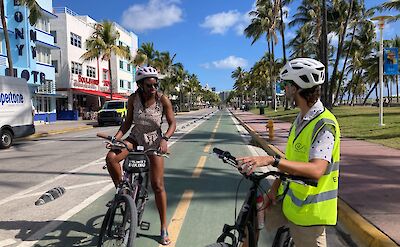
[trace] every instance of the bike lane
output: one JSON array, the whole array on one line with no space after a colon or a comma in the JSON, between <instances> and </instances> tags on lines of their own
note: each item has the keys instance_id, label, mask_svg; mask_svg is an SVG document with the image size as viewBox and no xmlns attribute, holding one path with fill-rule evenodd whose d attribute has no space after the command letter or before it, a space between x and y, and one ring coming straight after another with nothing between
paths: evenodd
<instances>
[{"instance_id":1,"label":"bike lane","mask_svg":"<svg viewBox=\"0 0 400 247\"><path fill-rule=\"evenodd\" d=\"M88 194L86 191L82 190L82 195L71 193L70 190L60 199L41 207L42 211L48 209L47 213L51 217L42 217L50 220L40 222L42 230L36 232L30 232L29 227L25 230L21 229L15 240L7 242L0 241L0 246L7 246L8 242L14 246L96 246L98 233L101 225L102 219L107 209L105 205L113 196L114 190L111 181L107 178L106 171L102 171L101 167L104 162L104 156L96 164L90 165L90 169L96 171L100 171L106 175L101 179L107 179L107 181L99 181L98 186ZM179 124L177 134L170 141L170 143L176 142L178 138L183 136L211 116L211 112L204 115L190 117ZM70 201L65 199L72 197L80 197L85 196L79 204L71 205ZM53 215L52 208L59 208L63 213L61 216L57 215ZM152 197L148 208L152 213L152 204L154 199ZM156 220L145 220L158 223L158 214L156 214ZM17 243L19 238L23 239L23 243ZM80 183L81 181L75 179L75 183ZM158 244L153 239L152 242ZM158 225L155 229L159 229ZM159 233L154 234L159 236ZM147 244L142 245L147 247ZM24 234L22 237L21 232Z\"/></svg>"},{"instance_id":2,"label":"bike lane","mask_svg":"<svg viewBox=\"0 0 400 247\"><path fill-rule=\"evenodd\" d=\"M238 135L236 126L227 112L219 112L190 132L172 146L170 159L166 159L165 170L165 185L168 195L168 208L167 212L169 225L169 233L173 243L169 246L203 246L213 243L222 231L223 224L228 223L232 225L234 221L236 189L241 177L233 167L223 163L211 153L213 147L229 150L237 155L250 155L248 149L243 146L243 139ZM112 198L114 190L110 190L94 202L70 218L38 242L35 246L95 246L97 242L97 235L106 209L105 204ZM148 231L138 230L137 246L159 246L159 222L157 210L155 206L153 193L146 207L143 220L151 222L151 227ZM249 184L247 181L243 181L239 190L237 206L239 210Z\"/></svg>"}]
</instances>

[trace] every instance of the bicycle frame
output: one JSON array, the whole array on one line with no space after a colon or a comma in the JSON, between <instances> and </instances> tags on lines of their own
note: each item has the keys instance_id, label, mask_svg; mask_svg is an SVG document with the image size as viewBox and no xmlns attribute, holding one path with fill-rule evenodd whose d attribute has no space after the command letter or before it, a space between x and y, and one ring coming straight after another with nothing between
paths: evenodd
<instances>
[{"instance_id":1,"label":"bicycle frame","mask_svg":"<svg viewBox=\"0 0 400 247\"><path fill-rule=\"evenodd\" d=\"M249 243L249 247L257 247L256 238L256 216L257 210L256 203L257 189L259 185L259 182L253 182L246 196L246 198L237 217L233 226L225 224L223 229L223 233L217 238L217 242L224 242L227 237L231 238L232 246L238 246L242 243L247 239ZM238 238L230 232L235 230L239 233ZM247 228L247 235L246 232L246 226Z\"/></svg>"},{"instance_id":2,"label":"bicycle frame","mask_svg":"<svg viewBox=\"0 0 400 247\"><path fill-rule=\"evenodd\" d=\"M281 179L283 181L289 181L313 186L317 186L317 181L308 178L286 174L281 172L274 171L270 171L261 175L251 174L249 175L241 174L246 178L252 181L252 185L249 189L239 214L235 221L235 225L231 226L226 224L224 225L223 232L217 239L217 243L226 243L225 239L229 237L232 241L232 246L235 247L244 242L246 237L248 243L248 247L257 247L257 242L258 240L256 235L257 231L257 211L258 209L256 205L257 190L261 180L269 176L274 176ZM223 151L215 147L213 150L223 162L231 165L240 170L241 169L235 157L230 154L229 152ZM231 232L235 229L239 234L238 238ZM282 227L281 231L286 231L288 230ZM246 226L247 228L247 236L246 233Z\"/></svg>"}]
</instances>

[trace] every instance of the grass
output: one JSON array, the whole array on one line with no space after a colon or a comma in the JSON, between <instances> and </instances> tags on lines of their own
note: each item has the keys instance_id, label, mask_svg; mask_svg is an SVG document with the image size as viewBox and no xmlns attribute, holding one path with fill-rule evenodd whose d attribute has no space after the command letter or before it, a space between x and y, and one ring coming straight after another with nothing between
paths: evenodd
<instances>
[{"instance_id":1,"label":"grass","mask_svg":"<svg viewBox=\"0 0 400 247\"><path fill-rule=\"evenodd\" d=\"M379 107L363 106L357 106L353 107L347 106L341 106L339 107L335 107L332 111L337 118L341 129L341 133L343 137L353 138L381 144L393 148L400 149L400 107L384 107L384 120L385 126L381 127L379 125ZM299 111L298 109L284 111L283 108L279 108L276 113L275 111L265 108L265 116L275 119L278 119L283 121L292 122L295 118ZM253 113L259 114L259 109L251 109Z\"/></svg>"}]
</instances>

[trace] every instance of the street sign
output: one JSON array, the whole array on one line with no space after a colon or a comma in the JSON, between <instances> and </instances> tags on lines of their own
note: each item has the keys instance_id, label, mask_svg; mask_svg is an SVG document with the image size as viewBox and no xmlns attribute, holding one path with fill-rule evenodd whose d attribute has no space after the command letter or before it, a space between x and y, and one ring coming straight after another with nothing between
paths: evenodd
<instances>
[{"instance_id":1,"label":"street sign","mask_svg":"<svg viewBox=\"0 0 400 247\"><path fill-rule=\"evenodd\" d=\"M400 72L397 71L399 70L398 63L398 48L384 48L384 75L396 75Z\"/></svg>"}]
</instances>

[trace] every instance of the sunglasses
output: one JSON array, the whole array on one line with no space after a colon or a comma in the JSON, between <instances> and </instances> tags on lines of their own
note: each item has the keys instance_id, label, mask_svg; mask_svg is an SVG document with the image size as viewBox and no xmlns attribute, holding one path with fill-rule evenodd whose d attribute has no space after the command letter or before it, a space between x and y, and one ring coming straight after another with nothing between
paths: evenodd
<instances>
[{"instance_id":1,"label":"sunglasses","mask_svg":"<svg viewBox=\"0 0 400 247\"><path fill-rule=\"evenodd\" d=\"M146 87L150 89L153 88L157 89L159 87L159 83L155 83L151 84L145 84Z\"/></svg>"}]
</instances>

